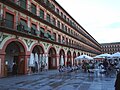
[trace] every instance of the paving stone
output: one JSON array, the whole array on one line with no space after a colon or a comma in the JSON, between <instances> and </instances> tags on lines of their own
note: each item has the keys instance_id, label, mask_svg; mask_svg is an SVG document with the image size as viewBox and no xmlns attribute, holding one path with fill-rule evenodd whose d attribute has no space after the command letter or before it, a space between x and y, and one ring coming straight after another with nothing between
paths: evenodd
<instances>
[{"instance_id":1,"label":"paving stone","mask_svg":"<svg viewBox=\"0 0 120 90\"><path fill-rule=\"evenodd\" d=\"M0 79L0 90L114 90L114 88L115 76L109 77L110 76L101 75L97 74L99 76L96 76L96 74L93 74L84 73L79 71L78 72L64 73L60 73L56 70L52 71L52 70L50 71L44 72L38 73L40 74L27 75L11 77L3 78Z\"/></svg>"}]
</instances>

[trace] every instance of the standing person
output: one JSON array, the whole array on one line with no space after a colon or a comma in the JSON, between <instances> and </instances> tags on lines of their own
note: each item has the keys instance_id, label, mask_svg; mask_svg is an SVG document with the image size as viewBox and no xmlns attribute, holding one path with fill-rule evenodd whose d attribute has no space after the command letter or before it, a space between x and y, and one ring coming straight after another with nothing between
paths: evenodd
<instances>
[{"instance_id":1,"label":"standing person","mask_svg":"<svg viewBox=\"0 0 120 90\"><path fill-rule=\"evenodd\" d=\"M47 62L45 65L45 71L49 70L48 69Z\"/></svg>"},{"instance_id":2,"label":"standing person","mask_svg":"<svg viewBox=\"0 0 120 90\"><path fill-rule=\"evenodd\" d=\"M12 72L13 75L17 75L17 64L15 63L13 63Z\"/></svg>"},{"instance_id":3,"label":"standing person","mask_svg":"<svg viewBox=\"0 0 120 90\"><path fill-rule=\"evenodd\" d=\"M115 90L120 90L120 71L119 71L116 78L115 85Z\"/></svg>"},{"instance_id":4,"label":"standing person","mask_svg":"<svg viewBox=\"0 0 120 90\"><path fill-rule=\"evenodd\" d=\"M59 65L59 72L62 72L62 67L63 66Z\"/></svg>"},{"instance_id":5,"label":"standing person","mask_svg":"<svg viewBox=\"0 0 120 90\"><path fill-rule=\"evenodd\" d=\"M103 62L103 67L104 65L105 70L107 70L108 64L107 60L106 58Z\"/></svg>"},{"instance_id":6,"label":"standing person","mask_svg":"<svg viewBox=\"0 0 120 90\"><path fill-rule=\"evenodd\" d=\"M108 68L109 62L108 64L107 60L106 58L103 62L103 65L105 70L105 74L109 75L108 74Z\"/></svg>"},{"instance_id":7,"label":"standing person","mask_svg":"<svg viewBox=\"0 0 120 90\"><path fill-rule=\"evenodd\" d=\"M83 72L87 72L87 62L83 62L82 69L85 71Z\"/></svg>"}]
</instances>

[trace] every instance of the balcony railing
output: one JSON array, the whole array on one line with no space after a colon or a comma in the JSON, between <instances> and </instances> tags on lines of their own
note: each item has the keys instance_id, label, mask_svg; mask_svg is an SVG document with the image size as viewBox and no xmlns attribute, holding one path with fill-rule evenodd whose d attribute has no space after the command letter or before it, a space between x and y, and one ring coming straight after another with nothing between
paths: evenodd
<instances>
[{"instance_id":1,"label":"balcony railing","mask_svg":"<svg viewBox=\"0 0 120 90\"><path fill-rule=\"evenodd\" d=\"M33 15L33 17L35 17L38 18L39 16L36 15L37 15L32 13L32 11L31 11L31 5L28 4L25 4L26 2L23 1L22 0L17 0L17 1L15 0L14 2L13 0L8 0L11 1L11 4L13 4L14 3L16 5L20 6L22 9L25 9L22 11L27 10L29 12L29 15ZM81 39L81 40L79 38L73 35L72 33L70 34L65 31L61 30L63 32L66 33L71 36L72 35L72 37L73 37L93 47L95 47L95 46L91 45L89 43L86 43L85 41ZM45 22L48 23L50 25L54 26L54 28L58 28L58 27L57 27L50 22ZM24 4L24 5L21 5L21 3ZM47 21L44 19L44 22ZM36 11L39 12L39 11ZM6 3L7 3L7 2ZM26 5L26 6L25 5ZM17 7L17 6L16 6ZM31 13L30 12L31 12ZM27 15L28 15L28 14ZM40 18L39 18L40 19ZM43 19L42 19L43 20ZM59 28L60 29L60 28ZM82 33L83 33L83 32Z\"/></svg>"},{"instance_id":2,"label":"balcony railing","mask_svg":"<svg viewBox=\"0 0 120 90\"><path fill-rule=\"evenodd\" d=\"M37 28L32 27L28 27L27 24L25 24L21 22L15 22L4 18L0 17L0 27L8 28L9 29L16 30L16 31L31 35L37 36L38 37L50 40L54 41L55 39L53 35L49 33L49 34L37 29ZM43 37L41 37L41 34L44 34ZM50 37L46 37L46 35L48 36ZM1 14L1 16L2 16L2 15Z\"/></svg>"},{"instance_id":3,"label":"balcony railing","mask_svg":"<svg viewBox=\"0 0 120 90\"><path fill-rule=\"evenodd\" d=\"M39 31L35 28L31 27L33 28L27 27L29 26L23 25L23 24L19 22L15 22L2 18L0 18L0 27L8 28L9 29L16 30L16 31L24 33L29 35L33 35L38 37L41 38L40 35L41 34L40 31ZM78 44L74 45L72 43L68 43L64 41L63 43L61 42L57 42L60 44L70 47L80 49L86 51L86 49L82 49L84 48L77 45ZM42 38L54 41L56 39L49 33L44 33L44 37Z\"/></svg>"},{"instance_id":4,"label":"balcony railing","mask_svg":"<svg viewBox=\"0 0 120 90\"><path fill-rule=\"evenodd\" d=\"M1 22L1 26L3 26L9 28L15 29L19 31L33 35L39 35L40 32L39 32L35 30L30 30L32 29L26 26L19 25L19 23L15 23L5 19L2 19L0 22ZM30 10L30 6L28 5L25 7L21 6L20 3L22 1L19 0L17 1L21 1L19 3L13 2L14 4L18 5L29 12L32 12ZM84 40L81 40L78 38L80 41L84 42ZM52 40L55 38L51 37L51 41ZM14 0L10 0L8 1L12 1ZM76 38L76 37L72 35L72 36ZM24 2L22 2L22 3L23 3ZM37 16L37 15L36 14L36 16ZM7 23L6 24L6 22L7 22ZM56 26L56 28L57 28L57 27ZM70 34L70 36L71 36L71 35ZM85 41L85 43L86 43L86 42ZM93 47L93 46L92 45L92 47Z\"/></svg>"},{"instance_id":5,"label":"balcony railing","mask_svg":"<svg viewBox=\"0 0 120 90\"><path fill-rule=\"evenodd\" d=\"M36 15L35 12L33 12L31 8L32 8L31 5L27 4L25 4L27 3L21 0L16 1L10 0L12 2L15 4L16 4L22 8L27 10L34 14L35 15ZM45 20L52 24L49 19L47 20ZM85 36L86 36L83 32L79 32L81 33ZM27 8L28 6L28 10ZM42 2L43 4L43 1ZM45 2L45 4L46 4L46 3ZM49 6L49 8L50 8L50 7ZM36 9L36 11L37 11L37 10ZM64 30L64 29L63 28L63 30ZM71 32L71 34L72 34L72 33ZM79 39L79 38L78 37L78 39Z\"/></svg>"}]
</instances>

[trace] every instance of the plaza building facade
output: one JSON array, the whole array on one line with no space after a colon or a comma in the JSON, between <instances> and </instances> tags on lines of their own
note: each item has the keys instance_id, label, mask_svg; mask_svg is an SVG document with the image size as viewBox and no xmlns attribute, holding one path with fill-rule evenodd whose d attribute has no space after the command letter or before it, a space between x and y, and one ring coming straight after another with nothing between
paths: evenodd
<instances>
[{"instance_id":1,"label":"plaza building facade","mask_svg":"<svg viewBox=\"0 0 120 90\"><path fill-rule=\"evenodd\" d=\"M77 22L54 0L0 0L0 77L9 76L12 72L13 64L16 64L17 74L17 75L21 75L26 74L30 71L29 68L30 63L34 63L34 65L38 67L39 66L41 67L42 64L46 64L48 70L54 69L58 69L59 65L61 64L61 60L63 60L64 66L72 65L70 66L72 66L79 63L74 61L74 57L84 54L91 56L93 56L97 55L101 53L101 47L99 43ZM33 53L33 56L36 56L40 59L35 59L31 62L31 56Z\"/></svg>"},{"instance_id":2,"label":"plaza building facade","mask_svg":"<svg viewBox=\"0 0 120 90\"><path fill-rule=\"evenodd\" d=\"M110 43L101 43L102 53L106 53L113 54L117 52L120 52L120 42L114 42Z\"/></svg>"}]
</instances>

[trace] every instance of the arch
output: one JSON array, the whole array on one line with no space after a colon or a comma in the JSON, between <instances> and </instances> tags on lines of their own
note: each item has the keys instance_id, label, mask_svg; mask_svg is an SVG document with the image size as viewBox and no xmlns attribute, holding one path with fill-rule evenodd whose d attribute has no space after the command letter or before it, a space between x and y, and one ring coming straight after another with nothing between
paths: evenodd
<instances>
[{"instance_id":1,"label":"arch","mask_svg":"<svg viewBox=\"0 0 120 90\"><path fill-rule=\"evenodd\" d=\"M78 56L80 56L80 53L78 51Z\"/></svg>"},{"instance_id":2,"label":"arch","mask_svg":"<svg viewBox=\"0 0 120 90\"><path fill-rule=\"evenodd\" d=\"M56 54L57 52L55 48L56 47L51 46L49 46L48 50L48 54L51 48L55 50Z\"/></svg>"},{"instance_id":3,"label":"arch","mask_svg":"<svg viewBox=\"0 0 120 90\"><path fill-rule=\"evenodd\" d=\"M39 44L35 43L31 48L30 52L31 54L35 46L38 46L42 48L43 53L45 53L45 52L44 48L42 44Z\"/></svg>"},{"instance_id":4,"label":"arch","mask_svg":"<svg viewBox=\"0 0 120 90\"><path fill-rule=\"evenodd\" d=\"M62 48L59 52L59 55L65 55L65 52Z\"/></svg>"},{"instance_id":5,"label":"arch","mask_svg":"<svg viewBox=\"0 0 120 90\"><path fill-rule=\"evenodd\" d=\"M10 39L5 42L3 47L2 50L4 52L5 52L7 45L12 42L16 41L20 43L23 47L25 50L25 55L27 53L27 49L26 46L23 41L22 41L18 39L12 38L14 39Z\"/></svg>"},{"instance_id":6,"label":"arch","mask_svg":"<svg viewBox=\"0 0 120 90\"><path fill-rule=\"evenodd\" d=\"M73 54L73 58L77 57L76 56L76 52L74 50Z\"/></svg>"},{"instance_id":7,"label":"arch","mask_svg":"<svg viewBox=\"0 0 120 90\"><path fill-rule=\"evenodd\" d=\"M73 65L76 65L76 63L74 59L76 58L76 52L74 50L73 55Z\"/></svg>"},{"instance_id":8,"label":"arch","mask_svg":"<svg viewBox=\"0 0 120 90\"><path fill-rule=\"evenodd\" d=\"M70 49L67 53L67 66L72 66L71 54Z\"/></svg>"},{"instance_id":9,"label":"arch","mask_svg":"<svg viewBox=\"0 0 120 90\"><path fill-rule=\"evenodd\" d=\"M44 54L44 49L39 45L37 45L32 49L32 53L43 54Z\"/></svg>"},{"instance_id":10,"label":"arch","mask_svg":"<svg viewBox=\"0 0 120 90\"><path fill-rule=\"evenodd\" d=\"M82 51L81 55L85 54L83 53Z\"/></svg>"},{"instance_id":11,"label":"arch","mask_svg":"<svg viewBox=\"0 0 120 90\"><path fill-rule=\"evenodd\" d=\"M32 53L31 56L33 53L33 57L36 59L33 59L34 64L33 65L32 67L30 64L31 72L32 73L39 72L40 70L40 68L42 68L43 65L45 61L44 60L44 55L43 57L44 53L44 50L42 46L43 45L35 44L34 44L31 49L30 52ZM41 70L42 70L43 69L41 69Z\"/></svg>"},{"instance_id":12,"label":"arch","mask_svg":"<svg viewBox=\"0 0 120 90\"><path fill-rule=\"evenodd\" d=\"M57 69L57 55L56 51L54 47L50 47L52 48L49 48L48 55L48 68L51 69Z\"/></svg>"},{"instance_id":13,"label":"arch","mask_svg":"<svg viewBox=\"0 0 120 90\"><path fill-rule=\"evenodd\" d=\"M62 48L59 52L59 65L63 66L64 65L65 67L65 53L63 49Z\"/></svg>"},{"instance_id":14,"label":"arch","mask_svg":"<svg viewBox=\"0 0 120 90\"><path fill-rule=\"evenodd\" d=\"M8 45L5 45L3 50L5 53L5 60L3 61L5 61L4 65L5 65L4 69L5 68L4 74L5 72L5 76L14 75L20 74L18 75L24 74L26 70L25 71L26 67L25 69L26 64L25 61L26 63L25 56L26 52L24 47L26 47L22 45L25 45L18 40L17 41L13 40L9 40L9 41L5 43Z\"/></svg>"}]
</instances>

